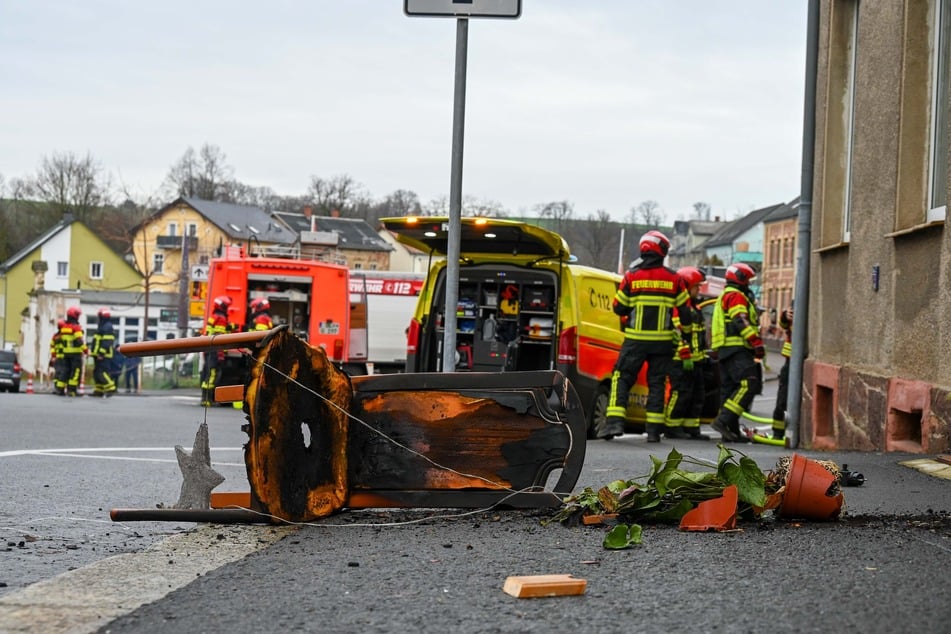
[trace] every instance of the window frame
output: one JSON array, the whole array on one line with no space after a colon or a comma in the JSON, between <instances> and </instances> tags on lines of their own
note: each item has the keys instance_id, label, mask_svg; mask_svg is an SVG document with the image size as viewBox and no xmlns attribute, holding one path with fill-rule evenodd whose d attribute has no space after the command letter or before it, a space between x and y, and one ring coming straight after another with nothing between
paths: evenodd
<instances>
[{"instance_id":1,"label":"window frame","mask_svg":"<svg viewBox=\"0 0 951 634\"><path fill-rule=\"evenodd\" d=\"M103 280L104 267L104 263L101 261L89 261L89 275L90 279L99 280Z\"/></svg>"},{"instance_id":2,"label":"window frame","mask_svg":"<svg viewBox=\"0 0 951 634\"><path fill-rule=\"evenodd\" d=\"M948 150L948 88L949 52L951 36L951 0L934 0L932 17L931 94L929 120L929 139L928 182L926 222L945 221L947 206ZM936 198L939 194L943 200L936 204Z\"/></svg>"}]
</instances>

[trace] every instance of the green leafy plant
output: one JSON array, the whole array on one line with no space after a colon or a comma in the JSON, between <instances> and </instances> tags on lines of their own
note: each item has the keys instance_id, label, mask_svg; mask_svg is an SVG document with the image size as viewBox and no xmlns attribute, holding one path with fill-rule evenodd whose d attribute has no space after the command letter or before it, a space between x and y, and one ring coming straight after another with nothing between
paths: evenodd
<instances>
[{"instance_id":1,"label":"green leafy plant","mask_svg":"<svg viewBox=\"0 0 951 634\"><path fill-rule=\"evenodd\" d=\"M755 461L744 454L721 444L716 463L685 456L673 448L664 460L651 455L652 469L646 476L629 480L614 481L596 491L589 487L565 500L562 507L551 520L568 524L578 522L584 515L616 515L617 524L605 540L605 548L625 548L640 542L640 529L636 522L670 523L677 522L700 502L720 497L727 486L736 484L739 501L739 517L751 520L759 516L766 504L766 497L773 487Z\"/></svg>"}]
</instances>

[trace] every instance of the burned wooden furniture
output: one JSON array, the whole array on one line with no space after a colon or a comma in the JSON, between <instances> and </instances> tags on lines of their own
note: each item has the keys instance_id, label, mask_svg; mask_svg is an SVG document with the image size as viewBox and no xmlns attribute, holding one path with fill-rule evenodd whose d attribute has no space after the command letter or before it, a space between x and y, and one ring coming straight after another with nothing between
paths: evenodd
<instances>
[{"instance_id":1,"label":"burned wooden furniture","mask_svg":"<svg viewBox=\"0 0 951 634\"><path fill-rule=\"evenodd\" d=\"M562 374L554 371L498 373L425 373L350 377L333 366L322 351L280 328L254 340L242 339L240 345L225 339L229 335L178 341L178 350L241 345L255 345L254 360L245 389L219 388L217 395L243 399L247 415L245 461L251 493L235 498L251 511L211 509L193 521L260 521L263 516L278 521L309 521L345 508L408 507L439 508L524 507L555 507L572 492L583 465L585 446L584 416L577 394ZM189 514L171 509L113 511L113 519L188 519ZM140 344L135 349L121 348L124 354L168 352L167 348Z\"/></svg>"}]
</instances>

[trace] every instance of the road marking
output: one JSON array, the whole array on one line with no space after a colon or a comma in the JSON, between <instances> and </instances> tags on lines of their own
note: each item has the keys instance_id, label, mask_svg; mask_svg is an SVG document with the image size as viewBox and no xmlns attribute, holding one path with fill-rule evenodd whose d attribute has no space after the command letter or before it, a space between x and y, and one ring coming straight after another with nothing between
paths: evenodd
<instances>
[{"instance_id":1,"label":"road marking","mask_svg":"<svg viewBox=\"0 0 951 634\"><path fill-rule=\"evenodd\" d=\"M899 464L912 468L924 474L948 480L951 480L951 466L929 458L924 459L916 459L899 462Z\"/></svg>"},{"instance_id":2,"label":"road marking","mask_svg":"<svg viewBox=\"0 0 951 634\"><path fill-rule=\"evenodd\" d=\"M248 525L202 525L191 531L173 535L141 552L117 555L38 583L0 598L0 633L41 632L50 634L94 632L115 619L133 611L142 605L159 600L171 592L188 584L201 575L267 547L296 531L297 527L267 527Z\"/></svg>"},{"instance_id":3,"label":"road marking","mask_svg":"<svg viewBox=\"0 0 951 634\"><path fill-rule=\"evenodd\" d=\"M34 455L66 457L91 458L107 460L137 461L150 462L177 462L177 459L147 458L141 458L125 456L103 456L94 454L101 453L120 453L127 452L174 453L174 449L164 448L128 448L104 447L102 448L71 448L49 449L25 449L0 452L0 458ZM244 449L240 447L221 447L219 448L211 448L211 453L226 452L240 452ZM233 466L244 467L245 463L233 463L215 461L211 463L216 466Z\"/></svg>"}]
</instances>

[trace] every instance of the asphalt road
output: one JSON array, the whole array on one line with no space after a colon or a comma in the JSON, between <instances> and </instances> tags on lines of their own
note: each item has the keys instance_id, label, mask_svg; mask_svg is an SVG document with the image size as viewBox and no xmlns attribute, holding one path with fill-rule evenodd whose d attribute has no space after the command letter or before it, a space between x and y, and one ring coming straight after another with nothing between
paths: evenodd
<instances>
[{"instance_id":1,"label":"asphalt road","mask_svg":"<svg viewBox=\"0 0 951 634\"><path fill-rule=\"evenodd\" d=\"M856 453L803 455L831 459L867 476L865 486L845 489L846 509L842 520L826 523L792 522L773 519L744 524L731 533L686 533L669 526L645 526L642 545L621 552L602 549L603 528L544 524L548 511L483 510L469 513L438 509L348 511L302 527L196 525L185 523L112 523L107 512L114 507L148 508L177 501L181 479L172 448L177 444L190 449L199 422L209 422L213 465L228 478L217 490L247 490L241 456L243 414L227 408L200 409L193 393L99 399L0 394L0 478L4 492L0 515L0 631L200 632L274 630L353 632L402 630L480 632L572 631L725 632L785 631L944 632L951 613L942 583L951 559L951 483L898 464L920 456ZM590 441L578 489L645 474L652 455L663 457L673 444L647 445L644 436L626 436L611 442ZM588 581L584 596L518 600L501 591L508 575L569 574ZM790 450L763 445L740 448L766 470ZM699 458L715 458L716 442L681 441L676 449ZM753 412L771 410L769 383Z\"/></svg>"}]
</instances>

